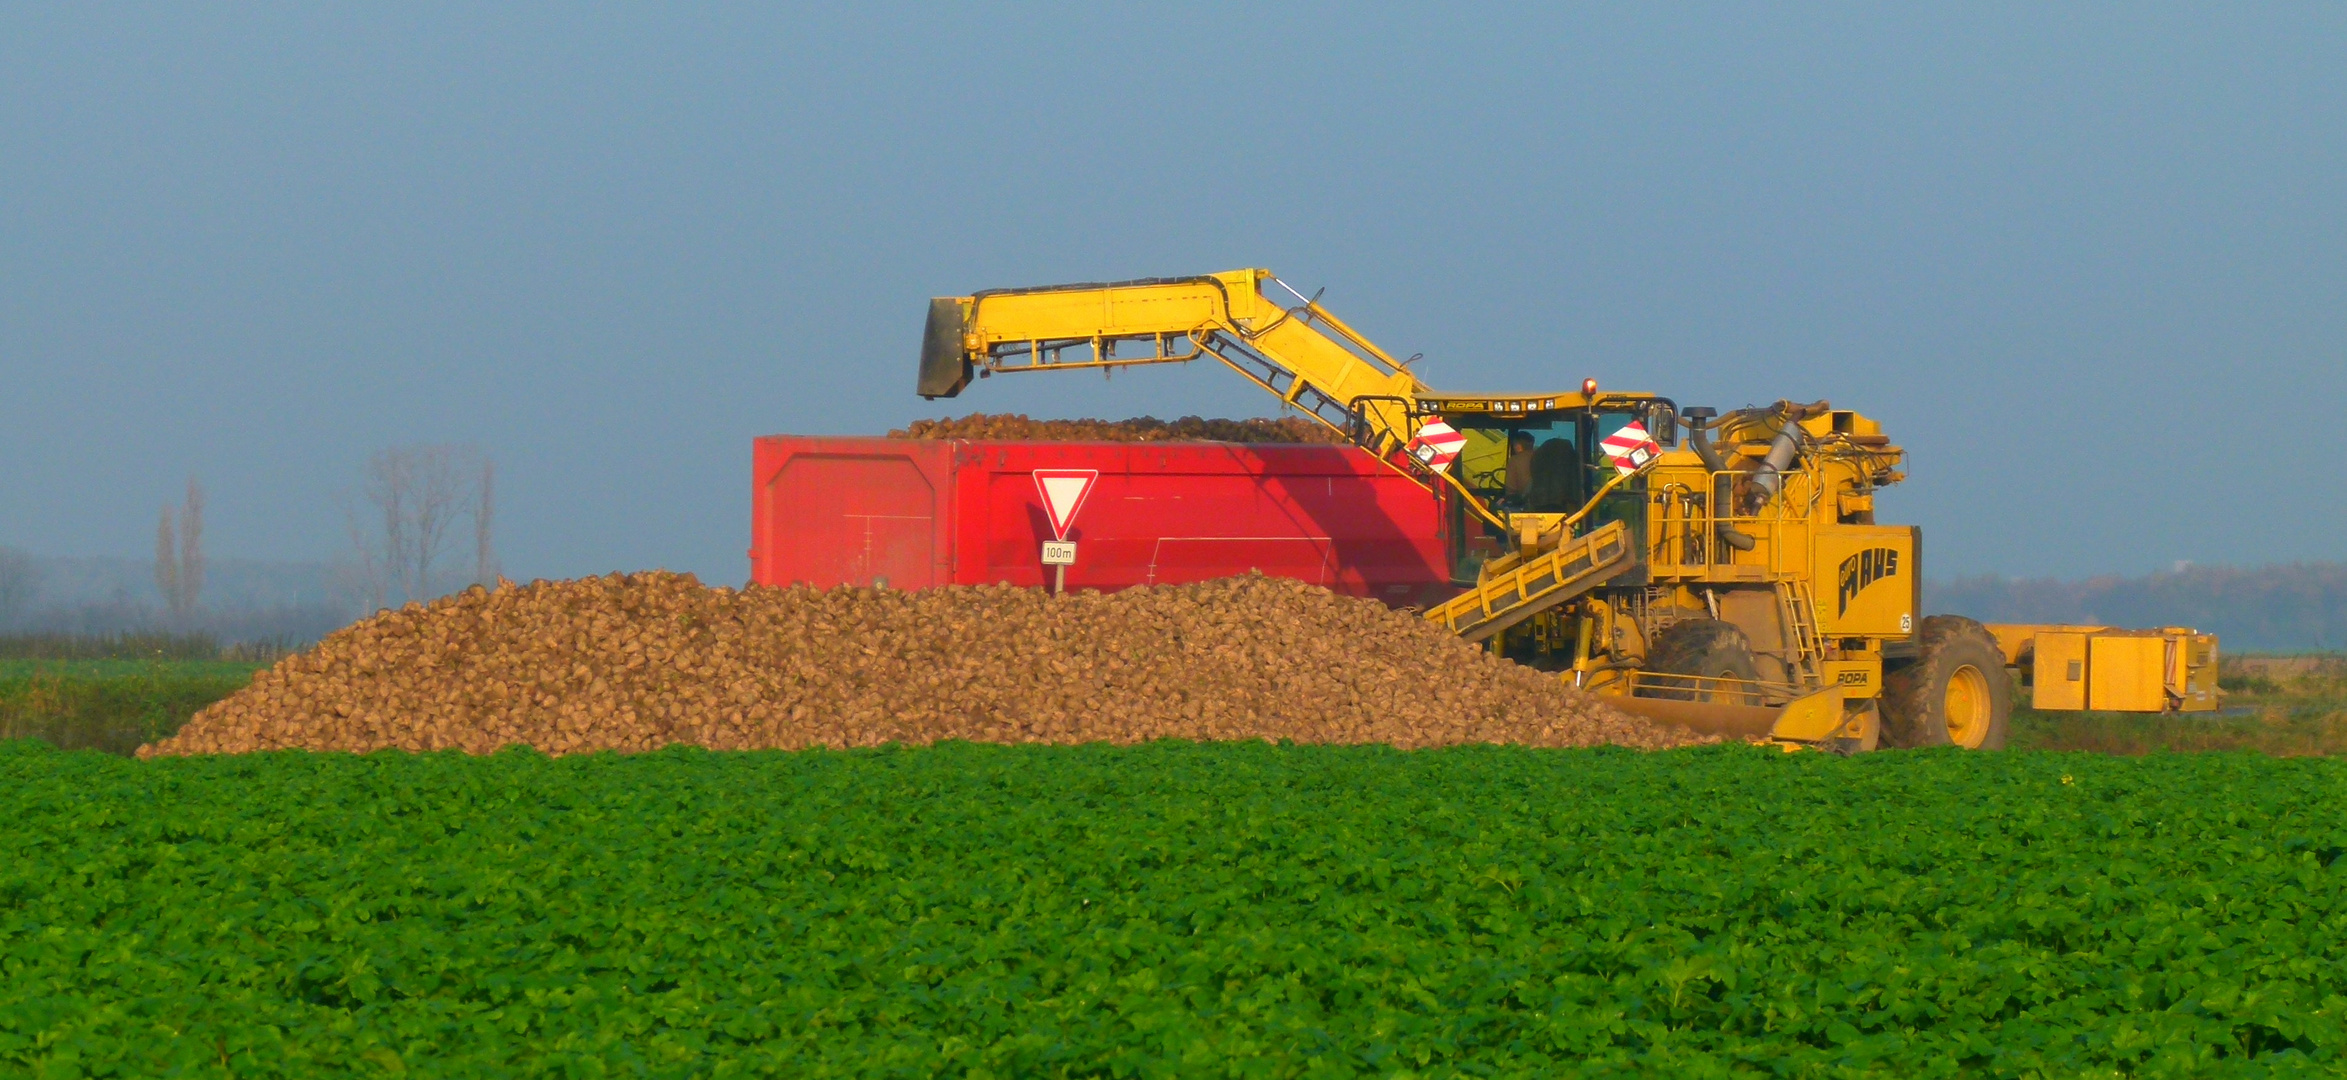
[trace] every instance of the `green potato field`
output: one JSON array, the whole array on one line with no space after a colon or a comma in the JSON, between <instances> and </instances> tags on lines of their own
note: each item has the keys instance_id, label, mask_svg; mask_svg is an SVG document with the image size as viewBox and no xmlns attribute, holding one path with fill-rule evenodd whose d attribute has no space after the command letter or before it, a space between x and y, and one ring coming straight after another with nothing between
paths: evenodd
<instances>
[{"instance_id":1,"label":"green potato field","mask_svg":"<svg viewBox=\"0 0 2347 1080\"><path fill-rule=\"evenodd\" d=\"M1660 752L1185 744L573 756L272 754L136 761L15 741L0 753L0 1075L71 1076L1815 1076L2201 1077L2328 1074L2347 1068L2347 766L2316 758L1913 752L1844 758L1730 747Z\"/></svg>"}]
</instances>

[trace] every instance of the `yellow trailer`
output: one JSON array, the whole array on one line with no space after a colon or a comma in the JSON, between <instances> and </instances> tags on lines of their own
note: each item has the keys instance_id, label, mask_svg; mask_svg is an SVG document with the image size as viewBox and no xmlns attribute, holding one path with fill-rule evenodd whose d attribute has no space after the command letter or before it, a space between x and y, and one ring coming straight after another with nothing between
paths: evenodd
<instances>
[{"instance_id":1,"label":"yellow trailer","mask_svg":"<svg viewBox=\"0 0 2347 1080\"><path fill-rule=\"evenodd\" d=\"M2020 686L2031 694L2030 706L2041 711L2176 712L2209 712L2219 707L2217 638L2188 628L2124 629L2102 626L2018 624L1988 624Z\"/></svg>"}]
</instances>

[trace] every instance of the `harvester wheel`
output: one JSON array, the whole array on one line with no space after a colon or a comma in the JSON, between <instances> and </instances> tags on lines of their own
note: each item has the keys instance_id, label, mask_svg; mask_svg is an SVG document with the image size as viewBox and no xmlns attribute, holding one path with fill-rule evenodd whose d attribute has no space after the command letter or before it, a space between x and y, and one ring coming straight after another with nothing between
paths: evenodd
<instances>
[{"instance_id":1,"label":"harvester wheel","mask_svg":"<svg viewBox=\"0 0 2347 1080\"><path fill-rule=\"evenodd\" d=\"M1747 635L1733 623L1700 617L1675 623L1658 634L1644 669L1656 675L1678 675L1757 682L1757 668ZM1658 679L1643 694L1656 698L1736 704L1760 704L1756 694L1700 684L1672 689L1669 679Z\"/></svg>"},{"instance_id":2,"label":"harvester wheel","mask_svg":"<svg viewBox=\"0 0 2347 1080\"><path fill-rule=\"evenodd\" d=\"M1924 619L1917 638L1918 656L1912 661L1886 670L1881 701L1884 743L1901 747L1959 746L1969 749L2001 749L2006 746L2013 692L1996 639L1977 621L1959 616L1940 615Z\"/></svg>"}]
</instances>

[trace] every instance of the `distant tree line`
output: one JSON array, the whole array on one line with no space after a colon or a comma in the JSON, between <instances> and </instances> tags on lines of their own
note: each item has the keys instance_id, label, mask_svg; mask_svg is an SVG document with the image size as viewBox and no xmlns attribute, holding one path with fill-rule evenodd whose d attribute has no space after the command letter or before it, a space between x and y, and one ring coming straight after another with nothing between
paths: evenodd
<instances>
[{"instance_id":1,"label":"distant tree line","mask_svg":"<svg viewBox=\"0 0 2347 1080\"><path fill-rule=\"evenodd\" d=\"M2324 562L2245 567L2184 565L2172 571L2133 577L2103 576L2076 581L1973 576L1926 588L1930 611L1969 615L1984 621L2093 624L2138 627L2185 625L2218 634L2225 651L2334 651L2347 649L2347 563Z\"/></svg>"}]
</instances>

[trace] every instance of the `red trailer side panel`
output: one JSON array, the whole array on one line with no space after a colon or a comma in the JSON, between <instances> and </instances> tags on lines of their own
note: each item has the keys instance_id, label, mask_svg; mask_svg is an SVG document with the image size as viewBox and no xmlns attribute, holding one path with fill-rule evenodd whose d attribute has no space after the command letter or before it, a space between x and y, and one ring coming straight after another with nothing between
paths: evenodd
<instances>
[{"instance_id":1,"label":"red trailer side panel","mask_svg":"<svg viewBox=\"0 0 2347 1080\"><path fill-rule=\"evenodd\" d=\"M807 583L822 586L883 583L896 588L918 588L951 582L950 496L954 477L945 443L880 439L809 439L778 437L757 439L754 461L758 483L754 500L752 580L761 584Z\"/></svg>"},{"instance_id":2,"label":"red trailer side panel","mask_svg":"<svg viewBox=\"0 0 2347 1080\"><path fill-rule=\"evenodd\" d=\"M1067 586L1111 591L1137 584L1187 582L1260 570L1394 603L1429 603L1451 593L1435 499L1413 483L1351 448L1278 444L991 442L776 437L757 440L753 580L763 584L868 584L881 577L894 587L1005 582L1040 587L1047 579L1039 545L1053 535L1032 475L1036 469L1095 469L1101 476L1068 533L1080 552Z\"/></svg>"}]
</instances>

